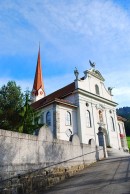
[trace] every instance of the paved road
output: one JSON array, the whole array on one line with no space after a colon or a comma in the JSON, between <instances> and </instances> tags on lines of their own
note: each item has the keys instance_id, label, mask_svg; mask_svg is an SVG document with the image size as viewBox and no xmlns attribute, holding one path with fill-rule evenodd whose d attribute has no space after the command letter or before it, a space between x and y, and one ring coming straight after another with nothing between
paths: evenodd
<instances>
[{"instance_id":1,"label":"paved road","mask_svg":"<svg viewBox=\"0 0 130 194\"><path fill-rule=\"evenodd\" d=\"M130 194L130 156L125 156L127 157L109 158L106 160L101 161L82 171L75 176L70 178L46 191L39 193L42 194Z\"/></svg>"}]
</instances>

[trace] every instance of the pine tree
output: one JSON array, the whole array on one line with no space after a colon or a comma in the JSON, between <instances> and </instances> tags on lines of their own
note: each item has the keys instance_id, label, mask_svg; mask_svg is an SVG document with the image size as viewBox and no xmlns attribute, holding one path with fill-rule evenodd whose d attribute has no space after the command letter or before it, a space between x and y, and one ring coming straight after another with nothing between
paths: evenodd
<instances>
[{"instance_id":1,"label":"pine tree","mask_svg":"<svg viewBox=\"0 0 130 194\"><path fill-rule=\"evenodd\" d=\"M15 82L14 81L10 81L6 84L8 85L3 85L0 90L0 128L3 129L15 131L18 131L20 120L20 116L19 114L23 105L23 94L22 94L20 86L17 86Z\"/></svg>"},{"instance_id":2,"label":"pine tree","mask_svg":"<svg viewBox=\"0 0 130 194\"><path fill-rule=\"evenodd\" d=\"M43 125L39 124L39 121L38 123L40 116L39 117L40 113L35 111L30 105L30 92L28 91L25 92L24 101L24 106L22 107L20 115L21 119L21 126L19 128L19 132L27 133L29 134L33 134L34 131L42 126Z\"/></svg>"}]
</instances>

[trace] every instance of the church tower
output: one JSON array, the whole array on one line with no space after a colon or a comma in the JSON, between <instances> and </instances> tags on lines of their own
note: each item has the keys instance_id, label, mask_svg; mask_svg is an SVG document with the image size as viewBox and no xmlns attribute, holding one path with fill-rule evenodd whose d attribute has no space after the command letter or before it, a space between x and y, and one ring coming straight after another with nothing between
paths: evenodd
<instances>
[{"instance_id":1,"label":"church tower","mask_svg":"<svg viewBox=\"0 0 130 194\"><path fill-rule=\"evenodd\" d=\"M43 81L42 76L41 60L40 55L40 45L39 47L38 56L36 69L34 81L32 92L31 96L32 102L34 102L39 100L44 97L45 97L45 93Z\"/></svg>"}]
</instances>

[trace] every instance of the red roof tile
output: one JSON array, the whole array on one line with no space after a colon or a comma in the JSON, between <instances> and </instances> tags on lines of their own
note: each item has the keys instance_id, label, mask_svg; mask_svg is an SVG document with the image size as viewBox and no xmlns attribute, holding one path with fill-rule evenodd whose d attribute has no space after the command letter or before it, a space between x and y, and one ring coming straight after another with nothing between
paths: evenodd
<instances>
[{"instance_id":1,"label":"red roof tile","mask_svg":"<svg viewBox=\"0 0 130 194\"><path fill-rule=\"evenodd\" d=\"M34 109L38 109L42 107L43 107L51 102L52 102L56 99L62 99L72 93L73 93L73 92L75 89L75 84L74 82L58 90L53 93L52 93L49 95L33 103L32 106ZM71 103L67 101L66 101L67 103ZM65 100L63 101L65 102Z\"/></svg>"},{"instance_id":2,"label":"red roof tile","mask_svg":"<svg viewBox=\"0 0 130 194\"><path fill-rule=\"evenodd\" d=\"M117 115L117 120L119 121L123 121L123 122L128 120L122 117Z\"/></svg>"}]
</instances>

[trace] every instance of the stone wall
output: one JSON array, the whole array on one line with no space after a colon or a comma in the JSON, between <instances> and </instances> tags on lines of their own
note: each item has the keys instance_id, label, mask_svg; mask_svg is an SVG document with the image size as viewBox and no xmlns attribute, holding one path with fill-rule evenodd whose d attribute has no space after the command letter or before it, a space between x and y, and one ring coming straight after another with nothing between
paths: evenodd
<instances>
[{"instance_id":1,"label":"stone wall","mask_svg":"<svg viewBox=\"0 0 130 194\"><path fill-rule=\"evenodd\" d=\"M90 145L85 144L81 144L77 135L73 135L70 142L54 139L51 132L48 128L42 127L39 132L38 136L31 135L8 131L0 130L0 183L1 193L4 186L8 190L14 188L16 189L15 193L20 193L18 188L22 189L22 193L27 193L35 190L34 185L38 189L42 185L43 187L58 182L63 179L67 176L71 176L72 175L79 170L92 163L100 159L104 158L104 155L102 147L96 147L94 140L90 140Z\"/></svg>"}]
</instances>

